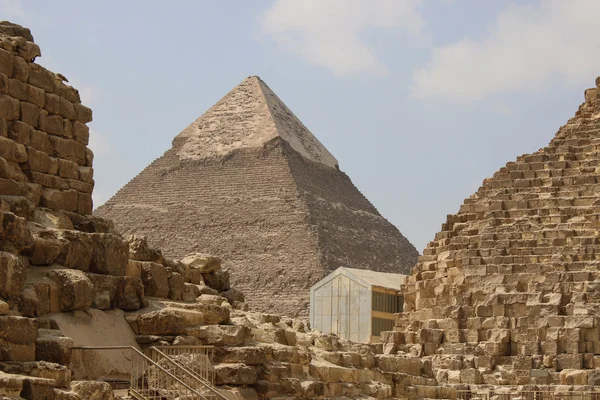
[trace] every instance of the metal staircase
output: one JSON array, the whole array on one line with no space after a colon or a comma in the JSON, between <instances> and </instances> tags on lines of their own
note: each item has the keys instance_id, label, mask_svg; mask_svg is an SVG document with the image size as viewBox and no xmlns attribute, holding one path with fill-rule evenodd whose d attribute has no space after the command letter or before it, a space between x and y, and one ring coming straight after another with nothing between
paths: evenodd
<instances>
[{"instance_id":1,"label":"metal staircase","mask_svg":"<svg viewBox=\"0 0 600 400\"><path fill-rule=\"evenodd\" d=\"M132 346L81 346L72 348L76 351L88 351L101 352L118 350L126 353L126 358L130 363L129 367L130 377L128 393L131 398L138 400L227 400L214 386L214 373L209 355L209 348L204 346L174 346L173 350L166 347L150 347L148 356Z\"/></svg>"}]
</instances>

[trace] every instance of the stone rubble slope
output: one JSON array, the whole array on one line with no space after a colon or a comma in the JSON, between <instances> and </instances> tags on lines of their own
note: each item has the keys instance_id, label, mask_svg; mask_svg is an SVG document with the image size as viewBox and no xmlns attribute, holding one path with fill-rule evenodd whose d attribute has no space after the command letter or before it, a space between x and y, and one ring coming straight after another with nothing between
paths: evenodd
<instances>
[{"instance_id":1,"label":"stone rubble slope","mask_svg":"<svg viewBox=\"0 0 600 400\"><path fill-rule=\"evenodd\" d=\"M574 116L558 132L549 145L534 153L521 156L484 181L482 187L461 206L459 212L449 216L434 240L428 245L405 285L405 313L396 316L396 331L388 336L389 343L432 362L435 377L439 384L492 385L532 385L537 384L566 385L562 389L575 387L592 388L600 384L600 244L598 230L600 223L600 76L594 88L585 91L585 101ZM531 369L544 370L541 377L531 376Z\"/></svg>"}]
</instances>

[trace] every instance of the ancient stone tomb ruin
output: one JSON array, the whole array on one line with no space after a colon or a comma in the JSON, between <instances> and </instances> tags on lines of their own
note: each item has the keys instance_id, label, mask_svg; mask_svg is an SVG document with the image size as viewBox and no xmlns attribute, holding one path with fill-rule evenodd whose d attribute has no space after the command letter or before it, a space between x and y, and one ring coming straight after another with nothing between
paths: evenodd
<instances>
[{"instance_id":1,"label":"ancient stone tomb ruin","mask_svg":"<svg viewBox=\"0 0 600 400\"><path fill-rule=\"evenodd\" d=\"M405 286L405 313L397 315L395 333L388 339L401 349L431 360L437 384L506 385L549 383L555 385L600 385L600 258L600 241L598 231L600 224L600 77L595 87L585 92L585 101L574 116L558 132L549 145L534 153L521 156L484 181L482 187L464 203L457 214L449 215L440 232L424 251Z\"/></svg>"}]
</instances>

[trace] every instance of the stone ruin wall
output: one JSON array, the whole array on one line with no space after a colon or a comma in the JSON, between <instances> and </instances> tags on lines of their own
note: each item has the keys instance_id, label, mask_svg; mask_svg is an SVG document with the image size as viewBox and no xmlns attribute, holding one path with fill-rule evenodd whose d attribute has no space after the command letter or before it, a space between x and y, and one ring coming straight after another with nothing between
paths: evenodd
<instances>
[{"instance_id":1,"label":"stone ruin wall","mask_svg":"<svg viewBox=\"0 0 600 400\"><path fill-rule=\"evenodd\" d=\"M93 185L92 152L86 148L89 138L89 128L85 125L92 120L92 111L82 104L78 91L65 83L62 76L55 74L31 61L40 55L39 47L33 43L29 33L27 39L23 37L2 40L0 52L0 192L5 195L24 197L34 205L81 214L91 214Z\"/></svg>"},{"instance_id":2,"label":"stone ruin wall","mask_svg":"<svg viewBox=\"0 0 600 400\"><path fill-rule=\"evenodd\" d=\"M485 180L479 191L465 201L457 214L449 215L440 232L424 251L405 286L405 314L396 315L396 331L388 339L403 349L432 360L434 373L439 384L498 385L548 384L590 387L600 384L600 270L599 209L600 176L600 77L595 87L585 92L585 101L571 120L562 127L548 146L532 154L521 156L501 169L491 178ZM548 378L535 378L529 373L533 369L546 370Z\"/></svg>"}]
</instances>

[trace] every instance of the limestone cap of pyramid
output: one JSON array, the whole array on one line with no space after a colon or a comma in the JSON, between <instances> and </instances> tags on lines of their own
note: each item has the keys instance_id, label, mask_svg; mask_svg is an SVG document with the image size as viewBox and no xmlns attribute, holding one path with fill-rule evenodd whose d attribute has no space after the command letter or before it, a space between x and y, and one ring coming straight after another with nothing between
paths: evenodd
<instances>
[{"instance_id":1,"label":"limestone cap of pyramid","mask_svg":"<svg viewBox=\"0 0 600 400\"><path fill-rule=\"evenodd\" d=\"M195 160L218 156L224 156L235 150L245 148L260 148L277 137L283 140L305 158L334 168L338 168L338 161L289 109L273 91L257 76L249 76L173 139L173 146L179 158Z\"/></svg>"}]
</instances>

